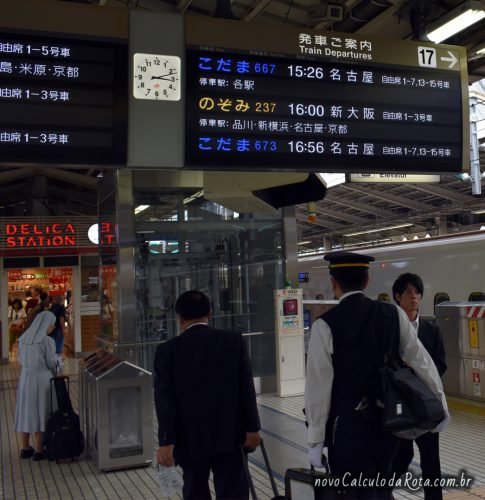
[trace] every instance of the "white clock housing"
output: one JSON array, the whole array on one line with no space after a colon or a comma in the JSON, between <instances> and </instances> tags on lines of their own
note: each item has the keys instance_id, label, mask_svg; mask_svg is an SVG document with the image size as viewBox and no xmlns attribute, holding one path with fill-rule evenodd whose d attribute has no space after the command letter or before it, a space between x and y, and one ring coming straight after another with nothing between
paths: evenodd
<instances>
[{"instance_id":1,"label":"white clock housing","mask_svg":"<svg viewBox=\"0 0 485 500\"><path fill-rule=\"evenodd\" d=\"M134 76L133 87L133 94L136 99L156 100L165 101L178 101L181 97L180 86L181 82L180 77L181 65L181 61L179 57L175 56L151 54L135 53L133 57L133 71Z\"/></svg>"}]
</instances>

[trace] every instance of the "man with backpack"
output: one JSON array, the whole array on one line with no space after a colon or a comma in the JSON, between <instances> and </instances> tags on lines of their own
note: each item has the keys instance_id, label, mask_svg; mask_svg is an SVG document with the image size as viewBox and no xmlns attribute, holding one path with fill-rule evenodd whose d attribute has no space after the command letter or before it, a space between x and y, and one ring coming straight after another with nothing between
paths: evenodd
<instances>
[{"instance_id":1,"label":"man with backpack","mask_svg":"<svg viewBox=\"0 0 485 500\"><path fill-rule=\"evenodd\" d=\"M406 314L417 332L418 338L432 358L440 376L444 374L447 368L442 337L438 327L432 323L423 319L419 315L419 307L423 296L424 288L423 282L417 274L405 273L399 276L394 283L392 289L394 300ZM420 460L423 479L427 479L433 483L441 479L441 471L439 451L439 433L428 432L415 439L420 452ZM394 460L394 469L398 475L406 472L413 458L413 440L401 440L398 451ZM424 485L424 500L443 500L442 487L437 485L431 486Z\"/></svg>"},{"instance_id":2,"label":"man with backpack","mask_svg":"<svg viewBox=\"0 0 485 500\"><path fill-rule=\"evenodd\" d=\"M373 391L392 338L399 338L399 356L442 401L445 417L435 430L440 432L447 424L449 416L440 378L432 359L417 339L416 332L403 311L393 305L369 299L363 293L368 283L368 268L374 257L346 252L335 252L324 256L328 263L333 290L339 304L319 317L312 326L307 364L305 396L305 405L308 424L309 460L312 466L321 467L324 443L328 447L329 463L332 475L345 479L348 486L355 479L352 495L352 499L391 499L391 489L389 483L374 483L392 476L392 461L398 446L398 438L392 434L384 431L379 410L367 395Z\"/></svg>"}]
</instances>

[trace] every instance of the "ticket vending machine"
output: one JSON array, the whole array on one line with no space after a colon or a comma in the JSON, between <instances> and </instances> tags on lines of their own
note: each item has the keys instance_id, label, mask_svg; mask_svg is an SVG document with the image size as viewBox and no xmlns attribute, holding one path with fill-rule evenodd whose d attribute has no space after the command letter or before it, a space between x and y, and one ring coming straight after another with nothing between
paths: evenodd
<instances>
[{"instance_id":1,"label":"ticket vending machine","mask_svg":"<svg viewBox=\"0 0 485 500\"><path fill-rule=\"evenodd\" d=\"M304 393L305 375L304 348L304 336L303 295L301 289L282 289L275 291L275 324L277 386L278 396L283 397L287 396L300 395Z\"/></svg>"}]
</instances>

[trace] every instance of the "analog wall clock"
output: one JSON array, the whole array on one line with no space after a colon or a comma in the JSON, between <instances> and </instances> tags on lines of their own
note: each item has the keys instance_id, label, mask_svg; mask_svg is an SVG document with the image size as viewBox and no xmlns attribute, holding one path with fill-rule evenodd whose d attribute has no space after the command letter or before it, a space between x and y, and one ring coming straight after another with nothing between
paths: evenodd
<instances>
[{"instance_id":1,"label":"analog wall clock","mask_svg":"<svg viewBox=\"0 0 485 500\"><path fill-rule=\"evenodd\" d=\"M181 65L180 57L174 56L153 54L135 53L133 57L134 67L133 95L137 99L168 101L178 101L181 97L180 87L181 83L180 77Z\"/></svg>"}]
</instances>

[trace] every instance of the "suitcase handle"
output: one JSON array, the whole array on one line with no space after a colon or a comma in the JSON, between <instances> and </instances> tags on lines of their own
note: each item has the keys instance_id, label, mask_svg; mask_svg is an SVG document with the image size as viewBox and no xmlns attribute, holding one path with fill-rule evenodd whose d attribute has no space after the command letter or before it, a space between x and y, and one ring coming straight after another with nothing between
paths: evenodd
<instances>
[{"instance_id":1,"label":"suitcase handle","mask_svg":"<svg viewBox=\"0 0 485 500\"><path fill-rule=\"evenodd\" d=\"M265 464L267 471L271 484L273 492L276 497L280 496L279 495L277 487L272 470L270 465L269 460L264 443L263 439L261 437L260 444L261 450L264 458Z\"/></svg>"},{"instance_id":2,"label":"suitcase handle","mask_svg":"<svg viewBox=\"0 0 485 500\"><path fill-rule=\"evenodd\" d=\"M241 456L245 473L248 483L251 494L251 496L253 500L257 500L257 497L255 488L249 470L247 455L243 448L241 446Z\"/></svg>"},{"instance_id":3,"label":"suitcase handle","mask_svg":"<svg viewBox=\"0 0 485 500\"><path fill-rule=\"evenodd\" d=\"M50 379L50 401L51 415L53 412L53 401L52 397L53 391L53 387L52 387L55 380L56 379L63 379L67 381L67 391L69 395L70 393L69 380L69 376L59 375L61 376L57 376Z\"/></svg>"}]
</instances>

